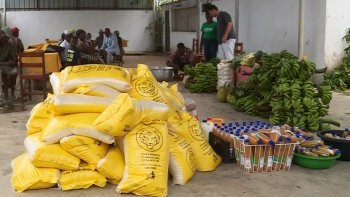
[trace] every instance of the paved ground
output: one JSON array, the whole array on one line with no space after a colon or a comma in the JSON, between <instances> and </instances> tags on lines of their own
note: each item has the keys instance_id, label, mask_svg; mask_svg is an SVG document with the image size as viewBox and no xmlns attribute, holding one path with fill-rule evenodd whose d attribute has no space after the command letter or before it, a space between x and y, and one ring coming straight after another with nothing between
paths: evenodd
<instances>
[{"instance_id":1,"label":"paved ground","mask_svg":"<svg viewBox=\"0 0 350 197\"><path fill-rule=\"evenodd\" d=\"M187 185L183 186L177 186L169 184L168 196L175 197L198 197L253 196L259 197L272 196L284 196L286 197L305 196L309 197L314 196L324 197L335 196L348 196L349 190L347 184L350 180L349 163L346 162L336 161L335 165L331 168L327 170L309 170L292 164L291 171L267 172L250 174L243 171L235 164L221 164L217 170L213 172L197 172ZM0 141L0 172L2 177L0 180L0 196L13 197L21 196L32 197L44 197L48 196L63 197L108 197L116 195L115 186L109 185L105 188L101 188L93 187L87 190L79 190L62 192L62 191L51 189L31 191L27 191L23 194L16 193L12 190L10 181L12 171L10 167L10 162L19 155L25 152L23 141L26 135L25 125L29 115L29 111L35 102L31 102L26 104L28 110L23 112L19 112L0 114L0 130L1 134ZM235 111L229 104L217 102L215 94L191 94L180 85L180 90L185 98L191 98L196 101L199 114L201 118L212 117L221 117L228 121L245 121L261 119L261 118L249 116ZM330 113L328 117L340 121L343 127L350 127L349 117L350 111L350 97L338 94L334 94L330 109ZM143 63L156 66L164 65L166 56L154 55L156 56L134 56L125 58L125 66L130 67L136 67L137 63ZM124 196L134 196L132 195L121 195Z\"/></svg>"}]
</instances>

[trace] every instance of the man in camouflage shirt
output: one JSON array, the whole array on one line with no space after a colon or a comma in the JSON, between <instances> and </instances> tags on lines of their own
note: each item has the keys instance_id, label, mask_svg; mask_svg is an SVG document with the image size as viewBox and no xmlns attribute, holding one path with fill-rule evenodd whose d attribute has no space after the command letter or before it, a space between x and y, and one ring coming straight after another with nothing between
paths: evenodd
<instances>
[{"instance_id":1,"label":"man in camouflage shirt","mask_svg":"<svg viewBox=\"0 0 350 197\"><path fill-rule=\"evenodd\" d=\"M12 28L11 29L12 33L12 37L10 39L9 37L9 42L12 43L12 44L14 48L14 52L17 57L21 51L22 52L24 51L24 47L22 42L20 38L19 37L19 32L20 30L16 27Z\"/></svg>"}]
</instances>

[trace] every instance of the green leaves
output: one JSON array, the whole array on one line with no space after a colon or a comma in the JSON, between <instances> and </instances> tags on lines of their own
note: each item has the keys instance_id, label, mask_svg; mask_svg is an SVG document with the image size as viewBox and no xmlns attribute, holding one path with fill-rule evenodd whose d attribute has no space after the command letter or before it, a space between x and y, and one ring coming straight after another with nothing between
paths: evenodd
<instances>
[{"instance_id":1,"label":"green leaves","mask_svg":"<svg viewBox=\"0 0 350 197\"><path fill-rule=\"evenodd\" d=\"M332 72L323 74L324 81L323 84L332 87L332 89L336 90L345 91L347 87L347 83L350 83L350 46L344 49L347 55L342 60L342 64L335 68ZM345 40L349 45L350 43L350 27L347 31L346 35L344 36L342 40Z\"/></svg>"}]
</instances>

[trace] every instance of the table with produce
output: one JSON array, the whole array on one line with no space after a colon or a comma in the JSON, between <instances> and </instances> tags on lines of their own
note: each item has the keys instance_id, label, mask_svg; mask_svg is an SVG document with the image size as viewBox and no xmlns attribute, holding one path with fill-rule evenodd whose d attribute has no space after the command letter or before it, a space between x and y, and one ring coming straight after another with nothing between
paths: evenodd
<instances>
[{"instance_id":1,"label":"table with produce","mask_svg":"<svg viewBox=\"0 0 350 197\"><path fill-rule=\"evenodd\" d=\"M236 161L238 165L248 172L268 171L257 166L268 165L271 156L273 167L269 171L276 171L287 168L273 165L277 162L291 165L287 161L291 155L284 150L284 156L279 156L275 153L277 144L293 144L294 157L293 162L299 166L315 169L321 169L328 168L333 165L336 159L350 161L350 155L347 151L350 147L348 129L335 131L331 130L331 125L341 127L339 122L325 118L328 113L329 105L332 98L331 87L324 85L317 85L312 82L312 74L325 73L328 68L316 69L316 65L305 56L300 60L288 51L284 50L278 53L267 54L263 51L236 56L233 60L218 63L216 67L218 78L214 77L212 81L203 78L210 79L210 74L215 70L211 67L205 72L203 63L199 64L199 68L187 69L190 79L185 86L192 92L212 92L212 82L217 79L217 97L219 102L229 102L234 110L267 119L269 124L248 125L246 122L227 125L216 124L208 135L210 143L216 152L223 157L223 162L227 163ZM221 73L222 65L230 65L232 71ZM321 140L315 140L312 132L323 131L325 135L318 133ZM199 91L192 84L198 83L203 89ZM270 139L270 134L278 131L278 138L273 134L274 140ZM223 77L222 74L230 76L232 72L234 77ZM201 124L209 124L207 120ZM220 79L227 79L220 83ZM279 125L278 130L276 126L271 125Z\"/></svg>"}]
</instances>

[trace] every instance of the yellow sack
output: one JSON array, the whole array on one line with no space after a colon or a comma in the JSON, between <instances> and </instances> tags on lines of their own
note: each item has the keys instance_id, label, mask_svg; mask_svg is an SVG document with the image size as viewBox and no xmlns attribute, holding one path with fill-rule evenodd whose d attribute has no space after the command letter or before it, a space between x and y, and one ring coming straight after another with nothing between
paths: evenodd
<instances>
[{"instance_id":1,"label":"yellow sack","mask_svg":"<svg viewBox=\"0 0 350 197\"><path fill-rule=\"evenodd\" d=\"M169 117L169 108L164 104L150 101L146 100L139 100L131 98L128 94L123 93L118 96L108 108L95 120L94 125L100 132L114 136L120 137L125 135L128 131L132 130L134 126L143 121L162 120L167 120Z\"/></svg>"},{"instance_id":2,"label":"yellow sack","mask_svg":"<svg viewBox=\"0 0 350 197\"><path fill-rule=\"evenodd\" d=\"M130 82L129 71L128 71L121 67L108 65L88 64L89 65L74 66L68 67L63 71L61 73L61 90L66 93L70 92L77 88L81 84L101 84L109 86L122 92L126 92L130 90L131 86L130 87Z\"/></svg>"},{"instance_id":3,"label":"yellow sack","mask_svg":"<svg viewBox=\"0 0 350 197\"><path fill-rule=\"evenodd\" d=\"M108 86L104 85L96 84L92 85L84 84L80 84L75 90L70 93L77 94L81 94L86 95L103 97L112 98L116 98L120 93L119 91Z\"/></svg>"},{"instance_id":4,"label":"yellow sack","mask_svg":"<svg viewBox=\"0 0 350 197\"><path fill-rule=\"evenodd\" d=\"M58 95L61 94L60 90L59 86L60 88L60 77L61 73L57 72L53 72L50 76L50 79L49 79L54 95Z\"/></svg>"},{"instance_id":5,"label":"yellow sack","mask_svg":"<svg viewBox=\"0 0 350 197\"><path fill-rule=\"evenodd\" d=\"M184 107L184 101L179 99L178 95L174 93L169 89L167 88L167 84L168 83L164 82L158 86L160 87L160 88L164 94L164 95L167 99L173 108L178 108L180 109ZM177 85L176 83L175 85Z\"/></svg>"},{"instance_id":6,"label":"yellow sack","mask_svg":"<svg viewBox=\"0 0 350 197\"><path fill-rule=\"evenodd\" d=\"M89 166L84 163L82 163L78 169L70 171L62 171L60 177L58 185L60 189L64 191L76 189L87 189L93 185L95 185L99 187L105 187L107 183L107 181L105 177L98 172L94 170L92 170L90 166Z\"/></svg>"},{"instance_id":7,"label":"yellow sack","mask_svg":"<svg viewBox=\"0 0 350 197\"><path fill-rule=\"evenodd\" d=\"M11 166L13 170L11 181L13 186L17 192L22 192L26 190L50 188L57 184L60 171L58 169L48 168L38 168L34 166L31 162L27 153L26 153L17 157L11 162Z\"/></svg>"},{"instance_id":8,"label":"yellow sack","mask_svg":"<svg viewBox=\"0 0 350 197\"><path fill-rule=\"evenodd\" d=\"M171 86L170 86L169 90L177 96L177 97L181 103L182 107L185 105L185 100L183 96L178 90L178 84L176 84L178 83L174 84Z\"/></svg>"},{"instance_id":9,"label":"yellow sack","mask_svg":"<svg viewBox=\"0 0 350 197\"><path fill-rule=\"evenodd\" d=\"M41 133L37 133L30 136L26 137L24 141L24 145L28 153L30 160L33 165L37 167L48 168L53 168L63 170L70 170L77 169L80 163L80 159L64 150L59 144L48 144L39 140L40 134Z\"/></svg>"},{"instance_id":10,"label":"yellow sack","mask_svg":"<svg viewBox=\"0 0 350 197\"><path fill-rule=\"evenodd\" d=\"M125 163L124 158L124 154L114 146L111 146L108 151L105 157L100 160L97 165L97 171L99 172L109 180L112 184L116 185L120 184L119 183L122 179L124 171Z\"/></svg>"},{"instance_id":11,"label":"yellow sack","mask_svg":"<svg viewBox=\"0 0 350 197\"><path fill-rule=\"evenodd\" d=\"M115 99L102 97L85 95L77 94L72 94L66 93L68 94L63 94L55 96L50 106L54 116L60 116L69 114L84 113L100 113L104 111L113 101Z\"/></svg>"},{"instance_id":12,"label":"yellow sack","mask_svg":"<svg viewBox=\"0 0 350 197\"><path fill-rule=\"evenodd\" d=\"M31 135L35 133L44 131L49 122L52 117L52 111L50 108L50 103L51 103L54 96L52 94L48 94L47 99L46 97L45 101L41 102L34 106L33 111L32 109L30 117L28 120L26 125L27 131L27 136Z\"/></svg>"},{"instance_id":13,"label":"yellow sack","mask_svg":"<svg viewBox=\"0 0 350 197\"><path fill-rule=\"evenodd\" d=\"M189 141L174 133L170 132L168 132L169 137L170 141L170 151L169 170L173 178L173 184L184 185L188 182L189 178L190 180L194 174L196 169L194 153Z\"/></svg>"},{"instance_id":14,"label":"yellow sack","mask_svg":"<svg viewBox=\"0 0 350 197\"><path fill-rule=\"evenodd\" d=\"M132 89L129 91L129 95L133 98L141 99L145 99L161 103L167 103L164 96L161 88L159 87L160 85L154 77L150 71L147 65L142 64L138 64L136 74L133 75L131 82Z\"/></svg>"},{"instance_id":15,"label":"yellow sack","mask_svg":"<svg viewBox=\"0 0 350 197\"><path fill-rule=\"evenodd\" d=\"M114 143L114 137L100 132L93 126L94 121L101 115L98 113L81 113L79 114L73 114L62 116L52 118L47 127L41 134L40 140L46 142L50 144L59 143L62 138L75 134L76 135L80 135L90 137L96 139L105 143L110 144Z\"/></svg>"},{"instance_id":16,"label":"yellow sack","mask_svg":"<svg viewBox=\"0 0 350 197\"><path fill-rule=\"evenodd\" d=\"M109 145L95 139L87 137L75 135L72 136L66 137L64 137L60 142L61 146L68 152L74 155L88 163L91 167L92 169L96 169L96 165L99 161L101 159L105 156L109 148Z\"/></svg>"},{"instance_id":17,"label":"yellow sack","mask_svg":"<svg viewBox=\"0 0 350 197\"><path fill-rule=\"evenodd\" d=\"M199 122L187 112L182 111L181 114L182 120L179 120L172 117L169 118L168 125L169 130L179 135L189 141L190 141L195 156L195 160L196 166L199 171L211 171L215 170L217 166L221 163L222 159L220 156L215 153L207 141L203 131Z\"/></svg>"},{"instance_id":18,"label":"yellow sack","mask_svg":"<svg viewBox=\"0 0 350 197\"><path fill-rule=\"evenodd\" d=\"M169 157L169 143L167 127L166 123L162 121L154 121L150 122L144 122L135 127L132 131L127 134L124 139L125 161L125 167L123 179L119 184L117 188L117 193L133 193L137 195L158 196L167 196L168 167Z\"/></svg>"}]
</instances>

